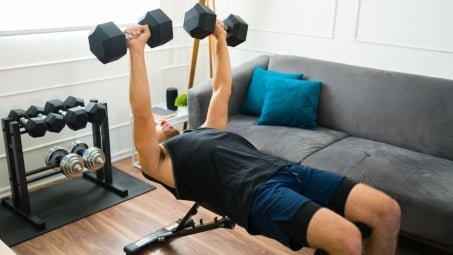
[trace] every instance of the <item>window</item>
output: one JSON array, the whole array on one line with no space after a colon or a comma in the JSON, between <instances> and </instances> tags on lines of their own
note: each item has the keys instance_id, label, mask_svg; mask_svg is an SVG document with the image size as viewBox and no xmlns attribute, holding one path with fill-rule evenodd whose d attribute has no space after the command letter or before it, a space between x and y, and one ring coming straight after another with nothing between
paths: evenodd
<instances>
[{"instance_id":1,"label":"window","mask_svg":"<svg viewBox=\"0 0 453 255\"><path fill-rule=\"evenodd\" d=\"M119 25L132 24L137 23L140 18L148 11L159 8L160 4L160 0L136 0L127 2L123 1L99 0L66 1L58 0L15 0L13 1L4 1L0 6L0 36L17 35L35 33L41 33L84 30L90 30L98 24L112 21Z\"/></svg>"}]
</instances>

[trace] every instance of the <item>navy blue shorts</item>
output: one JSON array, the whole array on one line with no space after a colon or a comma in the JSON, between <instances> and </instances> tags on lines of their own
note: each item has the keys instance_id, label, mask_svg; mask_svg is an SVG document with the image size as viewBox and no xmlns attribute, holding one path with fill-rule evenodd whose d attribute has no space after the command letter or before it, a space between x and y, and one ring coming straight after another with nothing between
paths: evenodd
<instances>
[{"instance_id":1,"label":"navy blue shorts","mask_svg":"<svg viewBox=\"0 0 453 255\"><path fill-rule=\"evenodd\" d=\"M290 221L301 206L310 201L311 201L323 207L327 206L334 194L340 182L343 180L344 176L334 173L319 170L297 164L292 165L281 169L268 180L261 184L256 193L249 217L249 232L253 234L257 233L274 239L289 247L290 247L290 240L277 223L280 221Z\"/></svg>"}]
</instances>

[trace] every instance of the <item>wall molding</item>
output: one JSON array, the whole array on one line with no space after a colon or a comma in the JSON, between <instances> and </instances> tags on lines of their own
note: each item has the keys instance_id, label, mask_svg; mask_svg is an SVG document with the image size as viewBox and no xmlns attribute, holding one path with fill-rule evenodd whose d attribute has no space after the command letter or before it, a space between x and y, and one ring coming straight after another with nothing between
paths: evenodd
<instances>
[{"instance_id":1,"label":"wall molding","mask_svg":"<svg viewBox=\"0 0 453 255\"><path fill-rule=\"evenodd\" d=\"M51 28L31 29L9 30L0 30L0 37L13 36L18 36L38 34L62 33L73 32L87 31L89 32L94 30L94 28L98 25L90 25L86 26L75 26L63 27ZM136 25L136 23L121 23L119 24L115 24L120 28L124 28L132 25ZM180 29L184 26L180 24L175 24L177 25L173 25L173 29Z\"/></svg>"},{"instance_id":2,"label":"wall molding","mask_svg":"<svg viewBox=\"0 0 453 255\"><path fill-rule=\"evenodd\" d=\"M86 61L91 61L95 60L98 61L96 57L93 55L94 56L86 57L74 58L62 60L48 61L44 62L40 62L23 65L19 65L6 67L0 67L0 72L16 70L21 69L34 68L55 65L67 64ZM145 50L145 53L157 52L162 51L171 51L177 49L190 48L194 45L185 43L186 44L180 44L176 46L161 46L156 48L150 49L148 46Z\"/></svg>"},{"instance_id":3,"label":"wall molding","mask_svg":"<svg viewBox=\"0 0 453 255\"><path fill-rule=\"evenodd\" d=\"M255 48L241 48L240 50L257 53L265 55L285 55L292 54L287 52L284 51L280 51L272 50L273 51L263 49Z\"/></svg>"},{"instance_id":4,"label":"wall molding","mask_svg":"<svg viewBox=\"0 0 453 255\"><path fill-rule=\"evenodd\" d=\"M333 34L335 33L332 30L332 34L328 36L316 35L317 34L299 33L283 32L281 31L264 29L254 28L249 28L249 32L251 31L263 33L281 34L282 35L295 36L312 38L323 39L333 40L334 38Z\"/></svg>"},{"instance_id":5,"label":"wall molding","mask_svg":"<svg viewBox=\"0 0 453 255\"><path fill-rule=\"evenodd\" d=\"M426 51L442 53L453 54L453 48L452 50L448 49L442 49L430 47L419 46L415 45L398 43L395 42L385 41L370 40L358 39L359 35L360 15L362 3L363 0L357 0L356 18L355 21L354 36L353 40L355 43L359 43L375 45L391 47L395 47L408 49Z\"/></svg>"},{"instance_id":6,"label":"wall molding","mask_svg":"<svg viewBox=\"0 0 453 255\"><path fill-rule=\"evenodd\" d=\"M333 16L333 21L331 25L332 25L331 32L331 39L333 40L335 37L336 26L338 14L338 0L335 0L334 6L335 4Z\"/></svg>"},{"instance_id":7,"label":"wall molding","mask_svg":"<svg viewBox=\"0 0 453 255\"><path fill-rule=\"evenodd\" d=\"M435 49L437 48L428 47L424 47L406 44L402 44L387 42L376 41L366 40L360 40L355 38L354 41L356 43L366 44L373 45L402 48L407 49L424 51L435 52L440 53L453 54L453 50Z\"/></svg>"},{"instance_id":8,"label":"wall molding","mask_svg":"<svg viewBox=\"0 0 453 255\"><path fill-rule=\"evenodd\" d=\"M0 94L0 98L5 97L17 96L17 95L33 93L42 91L51 90L55 89L82 85L84 86L92 83L117 79L123 78L129 76L129 73L125 73L111 76L107 76L95 79L84 80L80 81L67 83L63 83L58 85L42 87L39 88L26 90L18 91L11 93Z\"/></svg>"},{"instance_id":9,"label":"wall molding","mask_svg":"<svg viewBox=\"0 0 453 255\"><path fill-rule=\"evenodd\" d=\"M165 66L159 69L162 71L168 70L170 69L174 69L190 66L190 64L188 63L184 63L186 64L171 65Z\"/></svg>"}]
</instances>

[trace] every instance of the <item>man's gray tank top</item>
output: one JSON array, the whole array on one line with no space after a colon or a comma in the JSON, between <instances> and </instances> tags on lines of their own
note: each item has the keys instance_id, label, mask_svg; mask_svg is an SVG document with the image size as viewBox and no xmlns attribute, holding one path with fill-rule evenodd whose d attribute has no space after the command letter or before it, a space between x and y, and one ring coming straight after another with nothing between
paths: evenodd
<instances>
[{"instance_id":1,"label":"man's gray tank top","mask_svg":"<svg viewBox=\"0 0 453 255\"><path fill-rule=\"evenodd\" d=\"M237 134L231 132L208 128L187 131L183 134L172 138L163 143L170 155L173 165L173 171L175 183L175 196L179 199L196 201L202 204L207 204L213 210L230 217L238 224L248 229L248 217L255 193L260 184L269 178L278 170L293 163L289 161L258 151L249 141Z\"/></svg>"}]
</instances>

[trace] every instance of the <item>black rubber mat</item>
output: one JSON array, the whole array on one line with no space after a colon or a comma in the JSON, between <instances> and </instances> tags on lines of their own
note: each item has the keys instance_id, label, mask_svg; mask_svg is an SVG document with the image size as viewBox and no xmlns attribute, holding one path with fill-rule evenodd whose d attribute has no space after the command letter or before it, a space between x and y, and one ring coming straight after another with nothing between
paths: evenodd
<instances>
[{"instance_id":1,"label":"black rubber mat","mask_svg":"<svg viewBox=\"0 0 453 255\"><path fill-rule=\"evenodd\" d=\"M11 209L4 205L0 206L0 239L9 246L13 246L17 244L50 231L64 225L80 219L149 191L154 190L155 187L115 168L112 169L113 179L113 185L120 187L128 191L127 195L123 197L89 180L82 177L77 178L35 191L30 193L30 203L32 214L46 223L46 228L43 230L39 230L33 225Z\"/></svg>"}]
</instances>

